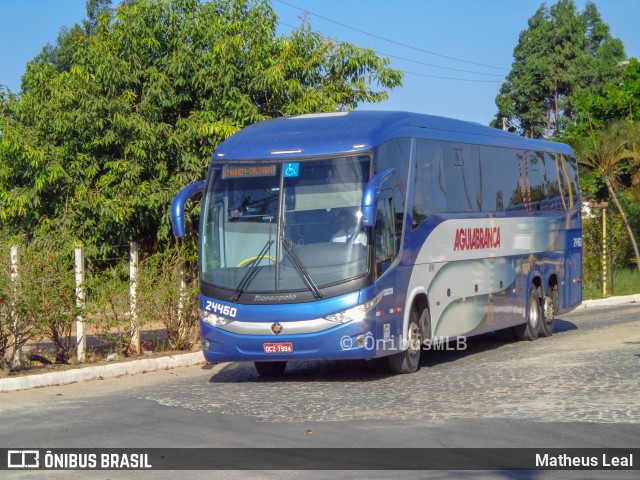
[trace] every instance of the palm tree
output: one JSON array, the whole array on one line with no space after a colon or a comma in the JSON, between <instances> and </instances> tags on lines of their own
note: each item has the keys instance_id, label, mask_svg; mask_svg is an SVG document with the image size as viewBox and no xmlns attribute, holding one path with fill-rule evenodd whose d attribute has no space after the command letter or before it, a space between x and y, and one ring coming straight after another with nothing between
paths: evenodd
<instances>
[{"instance_id":1,"label":"palm tree","mask_svg":"<svg viewBox=\"0 0 640 480\"><path fill-rule=\"evenodd\" d=\"M627 217L616 194L616 190L620 185L620 176L629 165L638 164L640 159L637 147L640 129L640 124L621 120L610 123L602 130L591 130L589 135L576 141L573 146L580 163L599 172L606 186L610 196L620 213L629 235L634 251L638 268L640 271L640 255L637 243Z\"/></svg>"}]
</instances>

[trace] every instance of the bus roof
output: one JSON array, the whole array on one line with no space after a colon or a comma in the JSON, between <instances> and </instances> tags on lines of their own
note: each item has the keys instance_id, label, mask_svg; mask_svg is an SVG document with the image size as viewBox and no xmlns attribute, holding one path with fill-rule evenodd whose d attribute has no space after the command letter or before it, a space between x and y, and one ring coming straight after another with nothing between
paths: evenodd
<instances>
[{"instance_id":1,"label":"bus roof","mask_svg":"<svg viewBox=\"0 0 640 480\"><path fill-rule=\"evenodd\" d=\"M293 156L313 156L354 152L370 149L396 137L414 137L438 140L559 153L574 155L568 144L531 139L476 123L429 115L404 112L372 111L353 111L302 115L265 120L244 128L223 142L214 153L214 160L225 160L272 159Z\"/></svg>"}]
</instances>

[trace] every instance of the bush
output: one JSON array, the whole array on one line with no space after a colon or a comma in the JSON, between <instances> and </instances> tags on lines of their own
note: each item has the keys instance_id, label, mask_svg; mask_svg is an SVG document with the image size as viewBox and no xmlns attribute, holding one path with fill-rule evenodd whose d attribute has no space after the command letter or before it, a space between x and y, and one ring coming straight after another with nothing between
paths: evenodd
<instances>
[{"instance_id":1,"label":"bush","mask_svg":"<svg viewBox=\"0 0 640 480\"><path fill-rule=\"evenodd\" d=\"M182 247L172 247L148 257L140 265L138 284L138 316L143 323L162 322L166 330L169 347L178 350L190 350L196 342L199 322L198 311L198 280L193 261L193 254L187 255L186 249Z\"/></svg>"},{"instance_id":2,"label":"bush","mask_svg":"<svg viewBox=\"0 0 640 480\"><path fill-rule=\"evenodd\" d=\"M93 334L97 336L102 344L107 346L110 353L116 353L126 356L136 353L132 344L133 326L131 322L129 290L131 285L125 268L121 267L96 273L87 282L87 287L89 294L89 305L87 323Z\"/></svg>"},{"instance_id":3,"label":"bush","mask_svg":"<svg viewBox=\"0 0 640 480\"><path fill-rule=\"evenodd\" d=\"M583 218L583 260L584 298L602 298L602 211L596 211L593 218ZM607 277L611 277L612 271L616 273L629 269L636 268L632 245L620 213L614 213L614 209L607 208L607 230L608 268Z\"/></svg>"},{"instance_id":4,"label":"bush","mask_svg":"<svg viewBox=\"0 0 640 480\"><path fill-rule=\"evenodd\" d=\"M67 363L75 347L71 334L76 315L80 313L75 303L75 282L73 264L69 249L61 248L61 241L48 243L48 248L36 247L34 242L27 243L19 249L19 267L16 282L12 278L12 269L9 262L2 262L2 271L0 275L0 321L2 325L0 341L3 346L3 357L5 366L8 361L7 356L11 350L11 369L17 369L21 367L18 353L29 340L47 338L53 342L57 363ZM9 252L9 247L4 243L0 246L5 252Z\"/></svg>"}]
</instances>

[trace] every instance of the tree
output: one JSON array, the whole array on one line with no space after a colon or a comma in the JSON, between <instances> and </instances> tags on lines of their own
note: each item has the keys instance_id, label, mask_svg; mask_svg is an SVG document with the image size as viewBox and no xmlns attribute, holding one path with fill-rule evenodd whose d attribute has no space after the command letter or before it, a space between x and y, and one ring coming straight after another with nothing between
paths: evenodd
<instances>
[{"instance_id":1,"label":"tree","mask_svg":"<svg viewBox=\"0 0 640 480\"><path fill-rule=\"evenodd\" d=\"M74 61L73 56L77 49L77 43L81 41L86 37L94 34L100 15L112 15L115 11L111 8L112 0L87 0L85 6L87 18L82 21L82 25L76 24L70 28L65 26L61 27L58 36L54 45L47 43L42 50L27 66L28 69L33 68L37 65L47 63L52 65L54 69L60 72L69 72ZM23 83L22 89L23 91L27 88ZM134 2L138 0L130 0L129 3Z\"/></svg>"},{"instance_id":2,"label":"tree","mask_svg":"<svg viewBox=\"0 0 640 480\"><path fill-rule=\"evenodd\" d=\"M585 89L576 94L573 102L575 111L573 123L566 130L563 137L567 139L587 135L593 128L601 128L609 122L620 119L635 121L640 119L640 63L637 59L633 58L623 63L623 67L618 78L613 82L602 92L595 92Z\"/></svg>"},{"instance_id":3,"label":"tree","mask_svg":"<svg viewBox=\"0 0 640 480\"><path fill-rule=\"evenodd\" d=\"M86 0L86 8L87 18L82 22L86 35L91 36L95 31L100 15L109 15L113 14L113 9L111 8L112 2L111 0Z\"/></svg>"},{"instance_id":4,"label":"tree","mask_svg":"<svg viewBox=\"0 0 640 480\"><path fill-rule=\"evenodd\" d=\"M573 0L560 0L549 8L543 4L528 22L528 28L521 32L518 45L514 48L514 60L512 68L496 99L498 111L492 125L498 129L502 124L503 119L507 119L511 131L534 138L553 137L561 133L573 117L572 97L578 90L585 89L599 93L619 74L618 62L626 57L622 42L611 37L608 26L603 22L594 3L588 2L583 12L579 14Z\"/></svg>"},{"instance_id":5,"label":"tree","mask_svg":"<svg viewBox=\"0 0 640 480\"><path fill-rule=\"evenodd\" d=\"M574 144L581 138L590 136L593 131L606 129L607 124L618 121L637 122L640 117L640 62L632 57L625 65L618 80L609 85L604 92L600 94L584 90L577 93L573 102L575 111L574 120L567 128L562 137L565 142ZM622 189L632 198L640 198L640 165L632 159L622 160L620 182L617 194ZM585 172L581 179L581 184L591 196L596 196L606 188L599 172L594 170ZM640 151L636 138L635 144L629 137L629 148L636 152Z\"/></svg>"},{"instance_id":6,"label":"tree","mask_svg":"<svg viewBox=\"0 0 640 480\"><path fill-rule=\"evenodd\" d=\"M387 90L401 85L401 73L388 67L389 60L378 57L373 51L334 41L314 32L306 21L289 36L276 36L277 17L268 0L142 0L121 3L114 11L106 2L91 2L101 8L94 25L71 42L73 52L68 66L44 56L30 63L23 78L23 93L16 99L2 101L0 123L0 223L11 231L31 232L68 231L82 238L88 250L95 245L106 253L110 245L119 245L134 240L149 246L170 239L168 211L173 195L182 187L205 176L211 153L220 142L247 124L275 116L321 111L348 110L363 102L377 102L387 97Z\"/></svg>"},{"instance_id":7,"label":"tree","mask_svg":"<svg viewBox=\"0 0 640 480\"><path fill-rule=\"evenodd\" d=\"M73 55L75 51L75 46L84 36L84 30L77 24L70 28L64 27L60 29L55 45L48 44L44 46L41 52L27 65L27 69L33 69L42 64L50 64L57 72L66 72L70 71L73 61ZM21 89L25 91L27 87L23 82ZM29 78L29 72L26 77Z\"/></svg>"},{"instance_id":8,"label":"tree","mask_svg":"<svg viewBox=\"0 0 640 480\"><path fill-rule=\"evenodd\" d=\"M631 241L638 268L640 271L640 254L634 234L624 210L621 205L615 190L620 186L620 177L624 170L627 161L634 163L639 162L639 153L636 147L640 133L640 124L620 121L610 123L604 130L594 130L587 136L580 139L573 145L579 162L583 165L598 172L619 212L623 220Z\"/></svg>"}]
</instances>

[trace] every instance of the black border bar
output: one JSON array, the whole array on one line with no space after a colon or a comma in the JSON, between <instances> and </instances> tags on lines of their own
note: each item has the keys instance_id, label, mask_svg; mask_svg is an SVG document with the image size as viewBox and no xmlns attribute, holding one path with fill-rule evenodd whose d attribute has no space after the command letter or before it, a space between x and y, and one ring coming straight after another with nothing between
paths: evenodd
<instances>
[{"instance_id":1,"label":"black border bar","mask_svg":"<svg viewBox=\"0 0 640 480\"><path fill-rule=\"evenodd\" d=\"M63 448L22 448L0 449L0 470L237 470L640 470L640 448L386 448L130 448L81 449Z\"/></svg>"}]
</instances>

